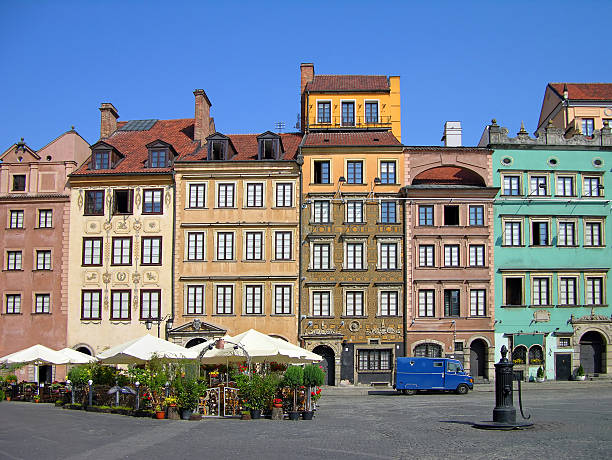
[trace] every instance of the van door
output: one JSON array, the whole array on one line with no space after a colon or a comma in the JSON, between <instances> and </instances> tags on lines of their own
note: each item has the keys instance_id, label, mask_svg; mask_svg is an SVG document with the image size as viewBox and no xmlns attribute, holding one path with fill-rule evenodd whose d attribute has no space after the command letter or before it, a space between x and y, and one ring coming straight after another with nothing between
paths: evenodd
<instances>
[{"instance_id":1,"label":"van door","mask_svg":"<svg viewBox=\"0 0 612 460\"><path fill-rule=\"evenodd\" d=\"M444 360L434 360L433 365L432 374L430 374L429 388L434 389L443 389L445 384L444 383Z\"/></svg>"},{"instance_id":2,"label":"van door","mask_svg":"<svg viewBox=\"0 0 612 460\"><path fill-rule=\"evenodd\" d=\"M458 376L461 369L460 364L455 362L448 361L446 362L445 383L444 388L447 390L455 390L459 384L459 380Z\"/></svg>"}]
</instances>

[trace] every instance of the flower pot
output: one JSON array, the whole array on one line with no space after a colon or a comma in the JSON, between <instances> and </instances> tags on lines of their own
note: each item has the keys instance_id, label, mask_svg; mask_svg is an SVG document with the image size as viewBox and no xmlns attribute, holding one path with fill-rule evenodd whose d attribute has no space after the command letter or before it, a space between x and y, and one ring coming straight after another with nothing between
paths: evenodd
<instances>
[{"instance_id":1,"label":"flower pot","mask_svg":"<svg viewBox=\"0 0 612 460\"><path fill-rule=\"evenodd\" d=\"M282 403L277 403L279 404L274 403L273 406L273 407L277 408L281 408L283 407Z\"/></svg>"},{"instance_id":2,"label":"flower pot","mask_svg":"<svg viewBox=\"0 0 612 460\"><path fill-rule=\"evenodd\" d=\"M303 420L312 420L314 415L314 411L304 411L303 410L302 415Z\"/></svg>"},{"instance_id":3,"label":"flower pot","mask_svg":"<svg viewBox=\"0 0 612 460\"><path fill-rule=\"evenodd\" d=\"M166 417L165 411L156 411L155 414L155 418L158 419L165 419L165 415Z\"/></svg>"},{"instance_id":4,"label":"flower pot","mask_svg":"<svg viewBox=\"0 0 612 460\"><path fill-rule=\"evenodd\" d=\"M193 410L191 409L182 409L181 412L181 419L184 420L189 420L192 414L193 414Z\"/></svg>"},{"instance_id":5,"label":"flower pot","mask_svg":"<svg viewBox=\"0 0 612 460\"><path fill-rule=\"evenodd\" d=\"M289 419L289 420L293 420L295 421L299 420L300 414L300 412L298 411L291 411L288 413Z\"/></svg>"},{"instance_id":6,"label":"flower pot","mask_svg":"<svg viewBox=\"0 0 612 460\"><path fill-rule=\"evenodd\" d=\"M260 419L262 411L259 409L251 409L250 411L251 419Z\"/></svg>"},{"instance_id":7,"label":"flower pot","mask_svg":"<svg viewBox=\"0 0 612 460\"><path fill-rule=\"evenodd\" d=\"M545 381L545 378L536 378L536 382L541 383Z\"/></svg>"},{"instance_id":8,"label":"flower pot","mask_svg":"<svg viewBox=\"0 0 612 460\"><path fill-rule=\"evenodd\" d=\"M241 420L251 420L251 416L250 412L243 412L241 415Z\"/></svg>"},{"instance_id":9,"label":"flower pot","mask_svg":"<svg viewBox=\"0 0 612 460\"><path fill-rule=\"evenodd\" d=\"M580 381L584 381L586 380L586 376L584 375L580 375L582 376L576 376L576 380Z\"/></svg>"}]
</instances>

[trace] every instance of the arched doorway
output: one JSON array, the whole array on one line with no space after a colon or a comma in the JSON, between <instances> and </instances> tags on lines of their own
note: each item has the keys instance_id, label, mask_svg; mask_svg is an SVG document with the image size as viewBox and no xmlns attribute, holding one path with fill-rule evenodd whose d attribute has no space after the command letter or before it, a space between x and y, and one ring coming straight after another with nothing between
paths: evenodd
<instances>
[{"instance_id":1,"label":"arched doorway","mask_svg":"<svg viewBox=\"0 0 612 460\"><path fill-rule=\"evenodd\" d=\"M323 360L321 364L325 373L325 385L335 385L335 358L334 351L328 346L324 345L320 345L314 348L313 352L323 357Z\"/></svg>"},{"instance_id":2,"label":"arched doorway","mask_svg":"<svg viewBox=\"0 0 612 460\"><path fill-rule=\"evenodd\" d=\"M475 339L470 346L470 373L473 378L483 380L488 379L487 366L487 361L488 347L485 341L481 339Z\"/></svg>"},{"instance_id":3,"label":"arched doorway","mask_svg":"<svg viewBox=\"0 0 612 460\"><path fill-rule=\"evenodd\" d=\"M77 348L76 347L76 351L80 352L87 355L92 356L92 353L90 349L86 347L82 346L81 346Z\"/></svg>"},{"instance_id":4,"label":"arched doorway","mask_svg":"<svg viewBox=\"0 0 612 460\"><path fill-rule=\"evenodd\" d=\"M198 337L190 340L186 343L185 348L190 348L205 342L205 339L201 338Z\"/></svg>"},{"instance_id":5,"label":"arched doorway","mask_svg":"<svg viewBox=\"0 0 612 460\"><path fill-rule=\"evenodd\" d=\"M432 343L424 343L419 345L414 348L414 357L423 357L438 358L442 357L442 348L440 345Z\"/></svg>"},{"instance_id":6,"label":"arched doorway","mask_svg":"<svg viewBox=\"0 0 612 460\"><path fill-rule=\"evenodd\" d=\"M605 368L604 364L605 358L605 341L603 337L599 332L593 331L589 331L582 336L580 340L580 362L586 374L596 374L605 372Z\"/></svg>"}]
</instances>

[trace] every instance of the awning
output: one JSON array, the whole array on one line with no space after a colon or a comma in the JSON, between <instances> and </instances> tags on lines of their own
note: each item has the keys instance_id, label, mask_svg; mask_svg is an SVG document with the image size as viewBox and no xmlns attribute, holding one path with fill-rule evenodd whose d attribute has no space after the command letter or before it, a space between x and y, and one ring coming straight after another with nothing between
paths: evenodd
<instances>
[{"instance_id":1,"label":"awning","mask_svg":"<svg viewBox=\"0 0 612 460\"><path fill-rule=\"evenodd\" d=\"M533 345L538 345L543 346L544 342L544 334L514 334L513 339L513 346L516 347L520 345L524 345L528 349Z\"/></svg>"}]
</instances>

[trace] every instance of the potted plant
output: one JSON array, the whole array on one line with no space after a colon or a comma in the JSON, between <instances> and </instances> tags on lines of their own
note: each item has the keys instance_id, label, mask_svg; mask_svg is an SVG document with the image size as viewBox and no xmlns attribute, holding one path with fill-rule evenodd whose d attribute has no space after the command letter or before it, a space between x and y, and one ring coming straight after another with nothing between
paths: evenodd
<instances>
[{"instance_id":1,"label":"potted plant","mask_svg":"<svg viewBox=\"0 0 612 460\"><path fill-rule=\"evenodd\" d=\"M540 366L537 371L536 377L536 381L540 383L545 381L545 376L543 368Z\"/></svg>"},{"instance_id":2,"label":"potted plant","mask_svg":"<svg viewBox=\"0 0 612 460\"><path fill-rule=\"evenodd\" d=\"M181 419L185 420L189 420L194 411L197 407L199 403L199 399L206 389L205 384L197 381L193 378L180 377L175 380L177 404L181 410Z\"/></svg>"},{"instance_id":3,"label":"potted plant","mask_svg":"<svg viewBox=\"0 0 612 460\"><path fill-rule=\"evenodd\" d=\"M274 398L272 402L273 407L276 408L282 408L283 406L283 400L280 398Z\"/></svg>"},{"instance_id":4,"label":"potted plant","mask_svg":"<svg viewBox=\"0 0 612 460\"><path fill-rule=\"evenodd\" d=\"M318 365L310 364L303 367L303 384L307 386L306 401L306 409L303 413L303 420L311 420L313 416L314 412L313 402L312 399L315 394L313 387L320 387L324 382L325 376L324 372ZM319 398L322 391L318 388L318 392Z\"/></svg>"},{"instance_id":5,"label":"potted plant","mask_svg":"<svg viewBox=\"0 0 612 460\"><path fill-rule=\"evenodd\" d=\"M0 389L0 402L4 400L6 396L5 393L1 387ZM9 399L7 398L7 400L11 400Z\"/></svg>"},{"instance_id":6,"label":"potted plant","mask_svg":"<svg viewBox=\"0 0 612 460\"><path fill-rule=\"evenodd\" d=\"M586 378L586 377L583 366L581 365L580 365L577 370L576 373L576 379L580 381L584 381Z\"/></svg>"},{"instance_id":7,"label":"potted plant","mask_svg":"<svg viewBox=\"0 0 612 460\"><path fill-rule=\"evenodd\" d=\"M293 395L293 402L292 411L289 412L289 420L299 420L300 414L297 409L297 390L299 386L303 385L304 376L304 372L302 367L294 366L289 366L286 371L283 378L283 385L292 389Z\"/></svg>"},{"instance_id":8,"label":"potted plant","mask_svg":"<svg viewBox=\"0 0 612 460\"><path fill-rule=\"evenodd\" d=\"M40 401L40 396L38 395L34 395L33 398L32 398L35 403L39 403Z\"/></svg>"}]
</instances>

